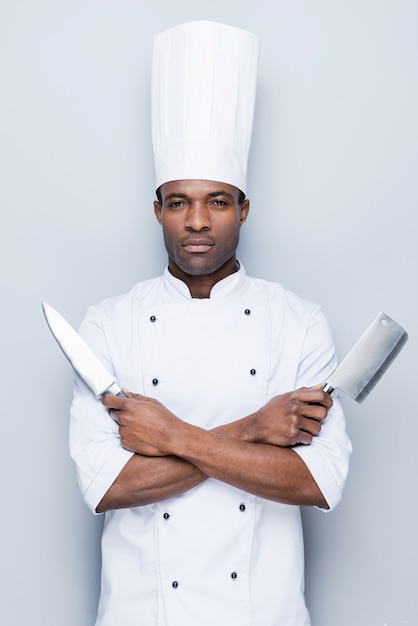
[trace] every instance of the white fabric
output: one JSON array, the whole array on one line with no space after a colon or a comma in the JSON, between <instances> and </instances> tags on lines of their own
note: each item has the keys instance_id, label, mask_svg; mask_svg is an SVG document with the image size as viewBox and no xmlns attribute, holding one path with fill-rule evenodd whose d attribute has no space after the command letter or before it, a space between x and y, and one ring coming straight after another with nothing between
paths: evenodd
<instances>
[{"instance_id":1,"label":"white fabric","mask_svg":"<svg viewBox=\"0 0 418 626\"><path fill-rule=\"evenodd\" d=\"M251 413L275 395L302 386L323 383L335 367L334 348L322 309L285 290L279 285L248 277L242 265L240 270L214 286L210 299L192 299L185 284L168 274L136 285L128 295L105 301L90 309L80 331L121 385L133 391L156 397L183 419L208 429ZM306 626L310 623L304 600L303 542L299 507L270 502L210 478L184 495L156 504L106 513L103 541L102 587L97 626ZM93 511L132 454L121 447L117 427L103 407L81 381L76 381L71 424L71 452L77 466L80 486L87 503ZM331 508L339 502L345 481L351 449L340 404L337 399L321 431L310 446L294 448L308 466Z\"/></svg>"},{"instance_id":2,"label":"white fabric","mask_svg":"<svg viewBox=\"0 0 418 626\"><path fill-rule=\"evenodd\" d=\"M156 188L166 182L185 179L213 180L233 185L246 192L247 163L250 146L255 102L259 41L255 35L237 28L213 22L197 21L180 25L157 35L154 40L152 75L152 127L156 180Z\"/></svg>"}]
</instances>

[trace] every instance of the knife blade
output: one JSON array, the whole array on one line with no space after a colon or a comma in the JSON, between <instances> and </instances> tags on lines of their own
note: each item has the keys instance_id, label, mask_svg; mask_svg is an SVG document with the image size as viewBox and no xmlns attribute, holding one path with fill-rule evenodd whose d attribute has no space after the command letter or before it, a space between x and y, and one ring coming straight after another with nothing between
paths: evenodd
<instances>
[{"instance_id":1,"label":"knife blade","mask_svg":"<svg viewBox=\"0 0 418 626\"><path fill-rule=\"evenodd\" d=\"M380 312L373 321L324 385L322 389L330 394L337 388L359 403L363 402L372 390L402 349L408 339L408 335L405 329L383 312Z\"/></svg>"},{"instance_id":2,"label":"knife blade","mask_svg":"<svg viewBox=\"0 0 418 626\"><path fill-rule=\"evenodd\" d=\"M80 336L64 318L62 315L46 302L42 302L42 307L45 318L53 336L64 354L72 366L74 370L93 392L98 399L108 394L115 395L119 397L128 397L123 392L112 374L110 374L95 354Z\"/></svg>"}]
</instances>

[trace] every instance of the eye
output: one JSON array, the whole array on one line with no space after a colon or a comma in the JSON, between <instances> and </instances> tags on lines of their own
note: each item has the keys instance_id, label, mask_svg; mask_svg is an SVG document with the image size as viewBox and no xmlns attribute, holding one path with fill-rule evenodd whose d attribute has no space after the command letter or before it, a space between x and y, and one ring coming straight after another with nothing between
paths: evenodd
<instances>
[{"instance_id":1,"label":"eye","mask_svg":"<svg viewBox=\"0 0 418 626\"><path fill-rule=\"evenodd\" d=\"M215 199L213 202L214 205L217 206L227 206L227 202L223 200L219 199Z\"/></svg>"},{"instance_id":2,"label":"eye","mask_svg":"<svg viewBox=\"0 0 418 626\"><path fill-rule=\"evenodd\" d=\"M175 209L183 207L185 205L184 201L180 200L176 200L178 201L173 201L168 204L169 208L171 208Z\"/></svg>"}]
</instances>

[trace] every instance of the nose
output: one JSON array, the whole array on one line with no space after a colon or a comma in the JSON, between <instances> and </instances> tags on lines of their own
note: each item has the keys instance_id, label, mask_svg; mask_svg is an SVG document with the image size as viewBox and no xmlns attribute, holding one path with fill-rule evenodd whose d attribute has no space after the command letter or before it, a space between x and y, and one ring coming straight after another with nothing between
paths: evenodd
<instances>
[{"instance_id":1,"label":"nose","mask_svg":"<svg viewBox=\"0 0 418 626\"><path fill-rule=\"evenodd\" d=\"M210 215L209 210L205 203L195 202L196 203L191 203L187 210L187 213L185 221L185 229L197 232L210 229Z\"/></svg>"}]
</instances>

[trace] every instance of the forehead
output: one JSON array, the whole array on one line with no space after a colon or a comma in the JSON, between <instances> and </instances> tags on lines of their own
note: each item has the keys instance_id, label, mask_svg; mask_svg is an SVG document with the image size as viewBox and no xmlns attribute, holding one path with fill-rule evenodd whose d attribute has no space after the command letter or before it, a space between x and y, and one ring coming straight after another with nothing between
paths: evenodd
<instances>
[{"instance_id":1,"label":"forehead","mask_svg":"<svg viewBox=\"0 0 418 626\"><path fill-rule=\"evenodd\" d=\"M163 184L160 189L162 199L168 196L178 195L192 197L204 197L215 194L223 195L228 195L236 199L239 197L239 190L234 186L217 181L189 179L182 180L172 181Z\"/></svg>"}]
</instances>

